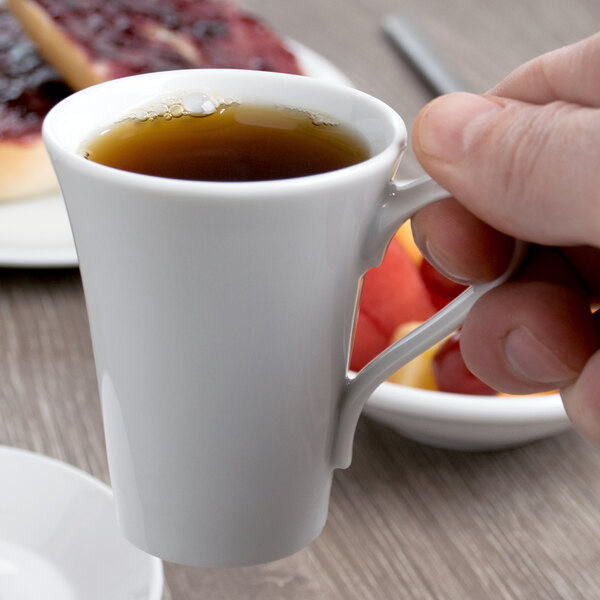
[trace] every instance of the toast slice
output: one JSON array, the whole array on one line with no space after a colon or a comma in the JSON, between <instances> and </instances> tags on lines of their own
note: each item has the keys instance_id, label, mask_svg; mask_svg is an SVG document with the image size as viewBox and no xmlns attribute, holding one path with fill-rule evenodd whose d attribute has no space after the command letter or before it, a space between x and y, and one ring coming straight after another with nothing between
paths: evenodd
<instances>
[{"instance_id":1,"label":"toast slice","mask_svg":"<svg viewBox=\"0 0 600 600\"><path fill-rule=\"evenodd\" d=\"M231 2L207 0L127 0L120 2L108 2L104 0L83 0L75 3L62 0L8 0L8 5L44 57L59 72L70 87L76 90L107 80L140 73L188 68L236 68L275 71L300 74L301 70L295 58L275 32L265 23L242 11Z\"/></svg>"}]
</instances>

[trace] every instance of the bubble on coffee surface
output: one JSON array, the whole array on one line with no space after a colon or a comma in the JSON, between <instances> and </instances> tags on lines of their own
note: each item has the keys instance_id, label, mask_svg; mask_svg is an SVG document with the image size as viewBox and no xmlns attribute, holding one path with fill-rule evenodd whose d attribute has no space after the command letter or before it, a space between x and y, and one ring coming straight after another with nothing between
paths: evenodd
<instances>
[{"instance_id":1,"label":"bubble on coffee surface","mask_svg":"<svg viewBox=\"0 0 600 600\"><path fill-rule=\"evenodd\" d=\"M202 117L214 114L221 106L229 106L240 103L231 97L218 98L198 89L161 97L140 106L126 114L120 121L127 120L142 122L151 121L158 119L170 120L184 116Z\"/></svg>"},{"instance_id":2,"label":"bubble on coffee surface","mask_svg":"<svg viewBox=\"0 0 600 600\"><path fill-rule=\"evenodd\" d=\"M336 121L331 119L323 115L309 111L306 111L311 119L313 124L319 126L317 125L330 126L336 126L340 124Z\"/></svg>"},{"instance_id":3,"label":"bubble on coffee surface","mask_svg":"<svg viewBox=\"0 0 600 600\"><path fill-rule=\"evenodd\" d=\"M184 92L172 93L155 99L137 107L118 121L133 120L141 123L158 119L170 120L184 116L202 117L207 116L231 106L243 104L240 100L228 96L218 97L201 90L189 90ZM274 108L282 110L306 115L315 126L338 126L339 122L325 115L311 110L278 103Z\"/></svg>"},{"instance_id":4,"label":"bubble on coffee surface","mask_svg":"<svg viewBox=\"0 0 600 600\"><path fill-rule=\"evenodd\" d=\"M286 105L281 104L276 106L276 108L282 110L295 113L306 115L311 121L313 125L318 126L335 126L339 125L339 122L325 115L306 109L302 109L297 107Z\"/></svg>"},{"instance_id":5,"label":"bubble on coffee surface","mask_svg":"<svg viewBox=\"0 0 600 600\"><path fill-rule=\"evenodd\" d=\"M183 109L193 116L202 116L214 113L217 109L216 102L203 92L193 92L186 95L183 100Z\"/></svg>"}]
</instances>

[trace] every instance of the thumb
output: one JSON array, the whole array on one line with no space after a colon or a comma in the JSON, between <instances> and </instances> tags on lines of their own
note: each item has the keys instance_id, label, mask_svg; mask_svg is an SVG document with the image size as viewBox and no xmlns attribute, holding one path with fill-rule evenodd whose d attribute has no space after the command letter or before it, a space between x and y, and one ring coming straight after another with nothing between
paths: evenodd
<instances>
[{"instance_id":1,"label":"thumb","mask_svg":"<svg viewBox=\"0 0 600 600\"><path fill-rule=\"evenodd\" d=\"M559 101L539 105L486 95L482 96L464 93L455 93L435 99L422 110L417 117L412 134L414 151L425 170L475 215L500 231L528 241L550 245L597 245L600 238L600 219L595 218L600 208L600 171L597 167L595 155L600 144L600 110Z\"/></svg>"}]
</instances>

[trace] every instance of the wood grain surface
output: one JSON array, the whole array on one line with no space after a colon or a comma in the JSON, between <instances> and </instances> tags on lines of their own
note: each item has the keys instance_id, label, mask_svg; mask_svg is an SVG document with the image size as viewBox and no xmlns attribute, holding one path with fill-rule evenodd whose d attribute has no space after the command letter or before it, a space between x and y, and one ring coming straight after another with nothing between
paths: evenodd
<instances>
[{"instance_id":1,"label":"wood grain surface","mask_svg":"<svg viewBox=\"0 0 600 600\"><path fill-rule=\"evenodd\" d=\"M359 424L352 467L336 473L328 522L322 535L308 548L287 559L257 567L238 569L204 569L165 564L167 600L397 599L432 600L593 600L600 597L600 452L570 432L514 450L490 453L464 453L439 450L406 440L392 430L363 418ZM483 91L525 60L600 30L599 0L486 0L395 0L242 0L244 6L266 17L280 32L312 48L339 66L360 88L381 98L401 113L409 126L429 96L425 87L393 50L380 29L381 17L393 12L412 16L471 90ZM0 269L0 444L26 448L65 460L108 482L100 409L83 294L77 270L32 270ZM400 176L420 175L420 168L409 152Z\"/></svg>"}]
</instances>

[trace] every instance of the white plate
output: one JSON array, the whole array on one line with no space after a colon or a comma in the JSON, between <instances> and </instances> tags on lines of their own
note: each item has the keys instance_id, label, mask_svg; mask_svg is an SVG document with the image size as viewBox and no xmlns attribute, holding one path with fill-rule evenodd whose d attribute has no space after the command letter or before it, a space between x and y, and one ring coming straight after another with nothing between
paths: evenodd
<instances>
[{"instance_id":1,"label":"white plate","mask_svg":"<svg viewBox=\"0 0 600 600\"><path fill-rule=\"evenodd\" d=\"M520 445L565 431L571 427L558 394L539 396L480 396L435 392L407 387L386 382L377 389L367 403L364 413L369 416L390 426L408 438L434 446L449 449L475 451L504 449Z\"/></svg>"},{"instance_id":2,"label":"white plate","mask_svg":"<svg viewBox=\"0 0 600 600\"><path fill-rule=\"evenodd\" d=\"M5 600L161 600L163 589L163 574L161 561L140 551L123 538L117 526L111 491L107 486L82 471L53 459L26 451L0 446L0 599Z\"/></svg>"},{"instance_id":3,"label":"white plate","mask_svg":"<svg viewBox=\"0 0 600 600\"><path fill-rule=\"evenodd\" d=\"M77 266L77 257L66 210L60 192L31 199L0 204L0 266L40 268L73 267ZM304 72L310 76L350 86L348 78L331 63L315 52L292 40L288 40L288 44L296 56Z\"/></svg>"}]
</instances>

